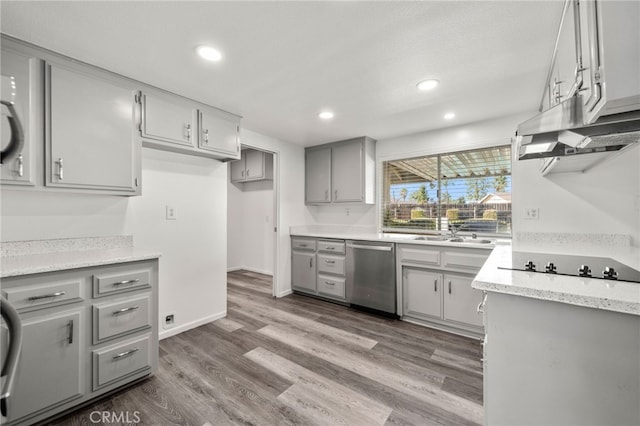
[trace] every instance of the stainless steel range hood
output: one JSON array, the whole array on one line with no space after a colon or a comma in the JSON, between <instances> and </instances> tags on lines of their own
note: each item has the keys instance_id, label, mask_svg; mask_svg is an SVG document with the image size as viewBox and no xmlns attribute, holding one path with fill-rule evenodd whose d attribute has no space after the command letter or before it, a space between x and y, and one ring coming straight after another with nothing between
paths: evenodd
<instances>
[{"instance_id":1,"label":"stainless steel range hood","mask_svg":"<svg viewBox=\"0 0 640 426\"><path fill-rule=\"evenodd\" d=\"M582 116L582 100L580 95L576 95L557 105L520 124L517 131L518 139L518 160L536 158L559 157L564 156L618 151L632 144L640 141L640 110L632 111L600 117L594 124L585 125Z\"/></svg>"}]
</instances>

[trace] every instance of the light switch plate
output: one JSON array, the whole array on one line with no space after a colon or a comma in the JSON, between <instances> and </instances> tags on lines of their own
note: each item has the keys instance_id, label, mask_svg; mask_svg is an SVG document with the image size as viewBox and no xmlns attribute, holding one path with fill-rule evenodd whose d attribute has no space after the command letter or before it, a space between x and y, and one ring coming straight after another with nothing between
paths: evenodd
<instances>
[{"instance_id":1,"label":"light switch plate","mask_svg":"<svg viewBox=\"0 0 640 426\"><path fill-rule=\"evenodd\" d=\"M177 211L175 207L167 205L166 208L166 220L177 220Z\"/></svg>"},{"instance_id":2,"label":"light switch plate","mask_svg":"<svg viewBox=\"0 0 640 426\"><path fill-rule=\"evenodd\" d=\"M533 220L538 220L539 218L539 208L525 208L524 211L524 219Z\"/></svg>"}]
</instances>

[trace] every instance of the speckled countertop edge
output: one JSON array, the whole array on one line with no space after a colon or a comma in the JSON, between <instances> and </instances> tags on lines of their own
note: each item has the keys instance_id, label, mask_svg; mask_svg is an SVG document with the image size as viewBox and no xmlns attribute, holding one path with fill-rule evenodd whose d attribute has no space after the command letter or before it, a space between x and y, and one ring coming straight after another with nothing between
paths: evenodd
<instances>
[{"instance_id":1,"label":"speckled countertop edge","mask_svg":"<svg viewBox=\"0 0 640 426\"><path fill-rule=\"evenodd\" d=\"M116 236L114 237L99 237L25 241L2 243L3 254L0 258L0 278L5 278L33 274L121 263L159 258L161 254L155 251L133 248L133 236Z\"/></svg>"},{"instance_id":2,"label":"speckled countertop edge","mask_svg":"<svg viewBox=\"0 0 640 426\"><path fill-rule=\"evenodd\" d=\"M510 264L511 252L510 247L496 247L472 283L472 287L477 289L532 298L624 313L640 315L640 284L624 282L576 277L557 276L521 271L515 271L504 269L499 269L498 266Z\"/></svg>"}]
</instances>

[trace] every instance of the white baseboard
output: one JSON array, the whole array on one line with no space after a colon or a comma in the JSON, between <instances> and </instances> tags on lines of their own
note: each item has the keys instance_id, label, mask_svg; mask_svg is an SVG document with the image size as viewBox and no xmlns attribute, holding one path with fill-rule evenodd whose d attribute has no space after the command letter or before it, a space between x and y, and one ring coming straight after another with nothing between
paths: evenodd
<instances>
[{"instance_id":1,"label":"white baseboard","mask_svg":"<svg viewBox=\"0 0 640 426\"><path fill-rule=\"evenodd\" d=\"M208 323L227 316L227 311L225 311L185 324L170 328L171 329L161 330L159 333L159 340L161 340L178 334L189 330Z\"/></svg>"},{"instance_id":2,"label":"white baseboard","mask_svg":"<svg viewBox=\"0 0 640 426\"><path fill-rule=\"evenodd\" d=\"M261 269L245 266L241 266L243 267L233 267L227 268L227 272L231 272L240 270L244 270L248 271L262 274L270 276L274 276L272 271L261 270Z\"/></svg>"},{"instance_id":3,"label":"white baseboard","mask_svg":"<svg viewBox=\"0 0 640 426\"><path fill-rule=\"evenodd\" d=\"M294 292L290 289L279 293L279 294L275 297L280 298L284 297L293 293Z\"/></svg>"}]
</instances>

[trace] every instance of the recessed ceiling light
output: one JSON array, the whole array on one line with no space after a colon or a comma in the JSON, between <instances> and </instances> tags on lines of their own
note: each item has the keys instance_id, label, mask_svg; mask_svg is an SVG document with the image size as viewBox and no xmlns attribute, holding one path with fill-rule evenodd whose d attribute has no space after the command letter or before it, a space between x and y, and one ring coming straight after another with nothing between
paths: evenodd
<instances>
[{"instance_id":1,"label":"recessed ceiling light","mask_svg":"<svg viewBox=\"0 0 640 426\"><path fill-rule=\"evenodd\" d=\"M210 46L202 45L196 48L196 52L197 52L199 56L206 60L211 61L218 61L222 59L222 54L216 49Z\"/></svg>"},{"instance_id":2,"label":"recessed ceiling light","mask_svg":"<svg viewBox=\"0 0 640 426\"><path fill-rule=\"evenodd\" d=\"M444 115L444 119L449 120L453 119L454 117L455 119L455 114L453 112L449 112Z\"/></svg>"},{"instance_id":3,"label":"recessed ceiling light","mask_svg":"<svg viewBox=\"0 0 640 426\"><path fill-rule=\"evenodd\" d=\"M426 91L434 89L439 83L439 81L434 79L428 79L430 80L425 80L420 82L417 84L417 88L421 91Z\"/></svg>"},{"instance_id":4,"label":"recessed ceiling light","mask_svg":"<svg viewBox=\"0 0 640 426\"><path fill-rule=\"evenodd\" d=\"M332 119L334 117L334 113L330 111L323 111L318 114L319 118L326 120Z\"/></svg>"}]
</instances>

